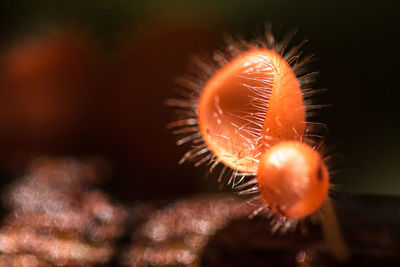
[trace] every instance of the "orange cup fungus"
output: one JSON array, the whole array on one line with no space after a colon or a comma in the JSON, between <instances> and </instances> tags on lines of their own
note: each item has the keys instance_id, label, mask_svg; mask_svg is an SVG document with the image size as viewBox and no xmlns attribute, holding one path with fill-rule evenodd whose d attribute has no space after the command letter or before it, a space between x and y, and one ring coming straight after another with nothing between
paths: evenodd
<instances>
[{"instance_id":1,"label":"orange cup fungus","mask_svg":"<svg viewBox=\"0 0 400 267\"><path fill-rule=\"evenodd\" d=\"M256 172L258 167L258 160L270 144L271 140L292 140L305 133L305 109L301 90L298 82L290 67L283 58L271 50L263 49L254 49L236 58L215 74L206 84L199 98L198 111L198 122L201 134L211 151L224 163L234 169L244 172Z\"/></svg>"},{"instance_id":2,"label":"orange cup fungus","mask_svg":"<svg viewBox=\"0 0 400 267\"><path fill-rule=\"evenodd\" d=\"M267 49L266 45L248 45L239 53L213 73L200 89L187 80L183 86L199 93L197 97L190 96L186 102L182 100L171 100L169 104L182 108L188 108L196 115L173 123L171 127L184 127L174 132L179 133L194 132L178 141L178 145L190 140L195 146L184 156L183 160L196 158L205 155L199 162L202 163L208 160L214 161L213 167L220 162L234 170L235 175L252 176L257 177L238 188L243 188L247 185L256 186L242 191L253 193L257 192L267 206L276 213L289 218L300 218L315 212L327 198L329 186L329 175L328 170L320 154L312 147L304 142L306 138L306 108L300 83L294 71L295 67L291 66L286 59L293 62L293 55L282 56L285 45L272 44ZM206 155L209 150L212 155Z\"/></svg>"}]
</instances>

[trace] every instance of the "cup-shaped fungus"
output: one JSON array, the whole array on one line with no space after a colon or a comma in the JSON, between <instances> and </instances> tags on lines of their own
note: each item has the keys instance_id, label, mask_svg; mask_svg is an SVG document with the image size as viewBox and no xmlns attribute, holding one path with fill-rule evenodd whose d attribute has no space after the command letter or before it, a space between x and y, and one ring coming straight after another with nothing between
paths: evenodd
<instances>
[{"instance_id":1,"label":"cup-shaped fungus","mask_svg":"<svg viewBox=\"0 0 400 267\"><path fill-rule=\"evenodd\" d=\"M291 140L303 135L305 127L305 111L302 94L299 83L291 68L283 58L274 51L266 49L254 49L241 55L230 62L218 71L214 75L206 84L200 96L198 106L198 122L200 131L207 145L219 160L233 169L244 172L256 172L258 167L258 161L260 157L271 144L270 140Z\"/></svg>"}]
</instances>

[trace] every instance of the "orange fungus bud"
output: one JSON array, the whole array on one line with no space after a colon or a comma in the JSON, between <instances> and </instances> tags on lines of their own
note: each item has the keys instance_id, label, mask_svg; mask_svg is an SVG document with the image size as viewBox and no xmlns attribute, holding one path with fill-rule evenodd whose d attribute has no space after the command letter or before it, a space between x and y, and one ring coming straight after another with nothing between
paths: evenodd
<instances>
[{"instance_id":1,"label":"orange fungus bud","mask_svg":"<svg viewBox=\"0 0 400 267\"><path fill-rule=\"evenodd\" d=\"M328 194L329 184L329 173L319 153L306 144L296 141L284 141L274 146L264 154L260 161L257 176L257 181L261 195L264 200L275 212L288 217L297 218L306 216L317 210L326 198Z\"/></svg>"}]
</instances>

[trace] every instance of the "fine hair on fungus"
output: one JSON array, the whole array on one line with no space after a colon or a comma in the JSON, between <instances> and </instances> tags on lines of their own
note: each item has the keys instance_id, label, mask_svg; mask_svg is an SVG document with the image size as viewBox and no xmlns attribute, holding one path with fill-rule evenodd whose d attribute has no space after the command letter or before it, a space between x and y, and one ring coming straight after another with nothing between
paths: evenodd
<instances>
[{"instance_id":1,"label":"fine hair on fungus","mask_svg":"<svg viewBox=\"0 0 400 267\"><path fill-rule=\"evenodd\" d=\"M349 257L349 252L343 240L333 206L328 196L330 185L330 175L326 162L329 157L324 157L322 151L324 139L319 132L327 130L326 124L314 122L310 120L317 110L325 106L314 104L313 96L324 90L310 87L315 72L306 72L304 67L312 56L302 58L300 49L304 41L290 48L287 47L296 31L289 32L281 41L276 41L268 25L263 37L249 42L230 38L226 42L226 50L214 52L211 62L196 57L192 62L198 70L179 79L177 83L181 88L181 97L167 100L167 104L176 108L180 118L167 126L180 136L177 145L191 143L191 147L180 160L180 164L188 160L193 161L196 167L207 162L211 171L219 164L223 165L218 181L227 175L229 183L242 195L249 195L251 204L260 205L251 216L263 211L271 218L272 232L279 230L283 233L294 228L304 218L313 215L319 219L327 243L334 257L339 261L346 262ZM229 168L231 173L226 173Z\"/></svg>"},{"instance_id":2,"label":"fine hair on fungus","mask_svg":"<svg viewBox=\"0 0 400 267\"><path fill-rule=\"evenodd\" d=\"M219 177L219 181L225 176L229 177L227 182L239 190L239 194L247 194L254 195L252 200L261 204L259 211L270 208L280 219L280 226L287 229L298 219L309 215L318 210L327 197L330 182L328 169L319 151L318 129L325 128L324 124L307 121L321 105L311 103L310 98L319 91L308 87L313 80L314 72L306 73L304 67L311 57L300 57L303 43L287 48L295 32L290 32L281 41L277 42L268 26L263 38L248 42L231 38L226 41L226 50L214 52L211 63L197 57L192 61L199 71L177 79L183 97L168 100L168 104L177 108L179 119L167 126L180 136L177 145L191 143L191 149L182 157L180 164L190 159L197 166L208 162L211 171L220 163L224 166Z\"/></svg>"}]
</instances>

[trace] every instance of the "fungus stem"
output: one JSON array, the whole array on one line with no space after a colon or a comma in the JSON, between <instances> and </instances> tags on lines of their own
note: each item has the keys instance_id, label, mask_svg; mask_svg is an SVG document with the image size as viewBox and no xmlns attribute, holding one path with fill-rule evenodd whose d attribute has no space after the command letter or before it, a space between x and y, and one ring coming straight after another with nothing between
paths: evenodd
<instances>
[{"instance_id":1,"label":"fungus stem","mask_svg":"<svg viewBox=\"0 0 400 267\"><path fill-rule=\"evenodd\" d=\"M323 205L319 214L319 218L321 223L323 234L328 245L329 249L334 257L340 262L344 262L348 261L350 257L350 253L348 248L343 238L337 218L332 201L328 197Z\"/></svg>"}]
</instances>

